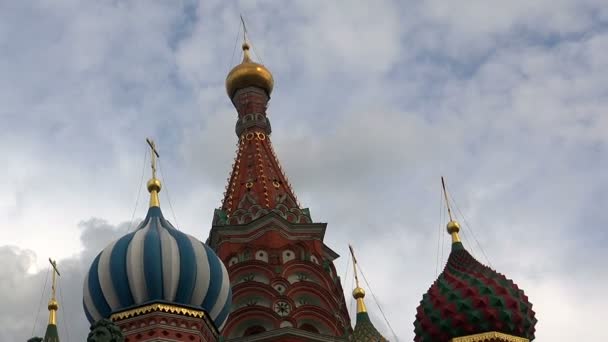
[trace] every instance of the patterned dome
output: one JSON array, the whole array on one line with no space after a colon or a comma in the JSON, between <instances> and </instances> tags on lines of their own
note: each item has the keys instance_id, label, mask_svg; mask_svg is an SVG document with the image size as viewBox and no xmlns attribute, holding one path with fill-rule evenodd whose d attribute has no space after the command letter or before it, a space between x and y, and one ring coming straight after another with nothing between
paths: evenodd
<instances>
[{"instance_id":1,"label":"patterned dome","mask_svg":"<svg viewBox=\"0 0 608 342\"><path fill-rule=\"evenodd\" d=\"M218 328L222 327L228 316L231 304L231 290L227 271L222 262L210 248L195 238L179 231L164 218L159 206L151 206L145 219L135 231L124 236L106 247L94 260L84 281L83 304L86 316L91 323L103 318L109 318L111 314L154 302L168 303L205 310Z\"/></svg>"},{"instance_id":2,"label":"patterned dome","mask_svg":"<svg viewBox=\"0 0 608 342\"><path fill-rule=\"evenodd\" d=\"M452 243L452 249L447 263L443 271L424 296L417 310L415 323L415 342L437 342L448 341L452 338L478 334L486 332L497 332L533 340L534 336L536 320L532 305L522 290L518 286L501 274L481 264L466 251L460 241Z\"/></svg>"},{"instance_id":3,"label":"patterned dome","mask_svg":"<svg viewBox=\"0 0 608 342\"><path fill-rule=\"evenodd\" d=\"M361 312L357 314L356 319L356 323L355 328L353 332L353 342L367 342L371 341L376 342L384 342L389 341L381 335L375 327L371 321L367 312Z\"/></svg>"}]
</instances>

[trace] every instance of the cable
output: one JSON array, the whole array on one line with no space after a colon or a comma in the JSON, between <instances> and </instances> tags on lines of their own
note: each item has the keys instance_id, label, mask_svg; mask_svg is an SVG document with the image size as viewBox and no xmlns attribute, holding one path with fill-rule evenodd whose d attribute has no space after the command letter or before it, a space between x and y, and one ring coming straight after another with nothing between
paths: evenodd
<instances>
[{"instance_id":1,"label":"cable","mask_svg":"<svg viewBox=\"0 0 608 342\"><path fill-rule=\"evenodd\" d=\"M41 295L39 303L39 307L37 312L36 317L34 321L34 325L31 334L31 336L34 336L34 334L38 318L40 313L43 300L46 289L47 288L49 271L50 271L50 265L48 269L47 267L47 270L45 278L45 283Z\"/></svg>"},{"instance_id":2,"label":"cable","mask_svg":"<svg viewBox=\"0 0 608 342\"><path fill-rule=\"evenodd\" d=\"M441 236L441 260L440 258L441 264L443 264L444 260L445 241L445 238L446 234L440 234ZM445 215L446 210L443 208L442 212L441 217L442 222L445 221Z\"/></svg>"},{"instance_id":3,"label":"cable","mask_svg":"<svg viewBox=\"0 0 608 342\"><path fill-rule=\"evenodd\" d=\"M132 229L135 216L138 206L139 201L141 196L141 189L143 184L145 172L145 168L147 159L147 150L144 154L143 165L142 167L141 178L137 193L136 201L134 210L133 211L131 220L129 225L127 228L127 232L128 232Z\"/></svg>"},{"instance_id":4,"label":"cable","mask_svg":"<svg viewBox=\"0 0 608 342\"><path fill-rule=\"evenodd\" d=\"M173 208L169 193L166 178L162 170L162 168L160 160L159 159L158 164L160 173L162 178L165 183L165 190L171 211L176 225L176 229L180 230L179 229L180 226L178 222L174 211Z\"/></svg>"},{"instance_id":5,"label":"cable","mask_svg":"<svg viewBox=\"0 0 608 342\"><path fill-rule=\"evenodd\" d=\"M347 263L345 273L343 278L344 280L347 279L348 274L349 272L350 262L351 258L345 258L347 259Z\"/></svg>"},{"instance_id":6,"label":"cable","mask_svg":"<svg viewBox=\"0 0 608 342\"><path fill-rule=\"evenodd\" d=\"M260 55L257 51L254 45L252 43L252 47L255 54L257 58L260 62L260 64L264 65L264 63Z\"/></svg>"},{"instance_id":7,"label":"cable","mask_svg":"<svg viewBox=\"0 0 608 342\"><path fill-rule=\"evenodd\" d=\"M348 307L350 310L350 312L355 312L355 318L356 316L356 310L354 308L354 304L355 302L353 301L354 297L352 296L350 296L350 299ZM354 288L355 286L355 279L354 276L351 282L351 288Z\"/></svg>"},{"instance_id":8,"label":"cable","mask_svg":"<svg viewBox=\"0 0 608 342\"><path fill-rule=\"evenodd\" d=\"M436 278L438 274L438 270L440 262L439 258L441 245L440 246L441 238L441 234L442 234L441 230L443 223L442 217L443 211L443 195L440 191L439 212L439 220L437 240L436 262L435 275Z\"/></svg>"},{"instance_id":9,"label":"cable","mask_svg":"<svg viewBox=\"0 0 608 342\"><path fill-rule=\"evenodd\" d=\"M345 258L347 259L347 263L345 272L344 277L344 282L347 278L349 273L350 261L351 258ZM339 308L342 304L342 300L346 297L342 296L340 299L340 302L338 306ZM349 302L349 306L350 308L350 304ZM348 306L347 309L348 311Z\"/></svg>"},{"instance_id":10,"label":"cable","mask_svg":"<svg viewBox=\"0 0 608 342\"><path fill-rule=\"evenodd\" d=\"M450 198L456 209L461 217L462 217L463 221L471 233L471 234L477 245L481 251L486 261L491 268L493 268L493 267L483 248L476 237L473 230L471 225L470 225L461 211L457 205L457 204L452 195L450 195Z\"/></svg>"},{"instance_id":11,"label":"cable","mask_svg":"<svg viewBox=\"0 0 608 342\"><path fill-rule=\"evenodd\" d=\"M60 300L64 307L64 310L61 310L63 319L63 323L62 325L64 328L65 333L67 342L71 341L70 340L69 330L67 326L68 325L68 321L67 321L65 316L66 316L65 312L67 307L65 304L65 301L63 300L61 287L60 283L60 279L57 280L59 290Z\"/></svg>"},{"instance_id":12,"label":"cable","mask_svg":"<svg viewBox=\"0 0 608 342\"><path fill-rule=\"evenodd\" d=\"M249 45L252 47L252 48L255 55L259 61L262 65L264 64L262 59L260 55L255 48L256 47L252 44ZM250 37L249 31L247 29L245 25L245 22L241 14L241 21L243 26L244 34L245 35L248 37ZM251 41L251 39L247 39L250 41Z\"/></svg>"},{"instance_id":13,"label":"cable","mask_svg":"<svg viewBox=\"0 0 608 342\"><path fill-rule=\"evenodd\" d=\"M359 266L358 268L368 288L370 293L371 293L374 300L386 323L395 338L395 342L396 340L398 342L398 338L395 332L390 324L375 295L361 267L357 264Z\"/></svg>"},{"instance_id":14,"label":"cable","mask_svg":"<svg viewBox=\"0 0 608 342\"><path fill-rule=\"evenodd\" d=\"M237 32L236 36L233 50L232 55L230 61L230 65L228 67L228 72L233 64L233 62L235 53L238 40L238 38L240 34L240 30L237 30Z\"/></svg>"}]
</instances>

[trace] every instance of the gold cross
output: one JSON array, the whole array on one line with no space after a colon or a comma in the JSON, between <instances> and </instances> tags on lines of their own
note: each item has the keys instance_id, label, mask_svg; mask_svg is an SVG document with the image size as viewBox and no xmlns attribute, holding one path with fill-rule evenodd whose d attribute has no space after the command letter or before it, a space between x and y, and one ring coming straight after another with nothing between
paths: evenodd
<instances>
[{"instance_id":1,"label":"gold cross","mask_svg":"<svg viewBox=\"0 0 608 342\"><path fill-rule=\"evenodd\" d=\"M242 21L243 31L243 41L246 42L247 40L247 30L246 25L244 19L242 15L240 15L241 23Z\"/></svg>"},{"instance_id":2,"label":"gold cross","mask_svg":"<svg viewBox=\"0 0 608 342\"><path fill-rule=\"evenodd\" d=\"M356 287L359 288L359 281L357 271L357 261L355 256L354 251L351 245L349 243L349 249L352 257L353 263L354 275L356 282Z\"/></svg>"},{"instance_id":3,"label":"gold cross","mask_svg":"<svg viewBox=\"0 0 608 342\"><path fill-rule=\"evenodd\" d=\"M149 138L146 138L146 141L150 147L151 151L151 158L152 178L155 179L156 177L156 158L160 157L158 152L156 149L155 142Z\"/></svg>"},{"instance_id":4,"label":"gold cross","mask_svg":"<svg viewBox=\"0 0 608 342\"><path fill-rule=\"evenodd\" d=\"M443 190L443 194L445 199L448 213L450 221L452 221L453 220L452 215L450 204L448 198L447 192L444 179L445 178L441 177L442 186Z\"/></svg>"},{"instance_id":5,"label":"gold cross","mask_svg":"<svg viewBox=\"0 0 608 342\"><path fill-rule=\"evenodd\" d=\"M53 269L52 282L52 299L55 300L56 298L56 276L60 276L60 274L57 268L57 266L56 261L54 261L50 258L49 257L49 261Z\"/></svg>"}]
</instances>

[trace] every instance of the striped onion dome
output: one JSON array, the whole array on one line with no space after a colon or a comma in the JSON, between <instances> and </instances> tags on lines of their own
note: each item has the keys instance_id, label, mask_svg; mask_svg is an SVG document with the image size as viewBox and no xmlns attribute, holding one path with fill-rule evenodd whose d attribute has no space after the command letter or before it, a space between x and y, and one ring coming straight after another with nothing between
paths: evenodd
<instances>
[{"instance_id":1,"label":"striped onion dome","mask_svg":"<svg viewBox=\"0 0 608 342\"><path fill-rule=\"evenodd\" d=\"M94 260L84 281L83 304L86 316L91 323L103 318L108 318L114 313L153 303L168 303L206 311L219 329L223 327L229 313L232 295L227 271L220 259L208 246L195 238L179 231L164 218L158 205L153 205L149 209L146 217L136 230L111 243Z\"/></svg>"}]
</instances>

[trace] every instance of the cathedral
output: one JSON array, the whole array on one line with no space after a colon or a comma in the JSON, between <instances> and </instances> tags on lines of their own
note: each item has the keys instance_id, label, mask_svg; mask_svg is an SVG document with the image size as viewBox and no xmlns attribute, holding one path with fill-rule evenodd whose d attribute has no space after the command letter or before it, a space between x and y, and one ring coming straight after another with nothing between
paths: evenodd
<instances>
[{"instance_id":1,"label":"cathedral","mask_svg":"<svg viewBox=\"0 0 608 342\"><path fill-rule=\"evenodd\" d=\"M323 242L327 224L314 221L309 210L300 204L275 154L271 140L272 128L266 111L275 82L269 68L252 60L247 39L242 45L243 60L230 71L226 78L226 91L237 112L235 131L238 138L238 148L221 206L215 210L207 239L203 241L182 232L164 217L159 198L163 183L156 175L157 150L153 140L148 140L151 153L152 175L147 184L149 207L144 220L131 232L108 244L95 258L83 280L83 313L91 324L88 341L108 342L189 341L205 342L286 341L296 342L379 341L396 340L397 336L383 336L374 325L365 305L365 290L358 281L356 253L350 248L356 286L352 293L346 294L333 262L340 256ZM452 238L451 250L445 268L421 299L414 317L391 317L396 324L412 326L415 342L521 342L534 340L536 320L532 305L522 290L510 279L477 261L466 249L459 237L460 225L452 216L444 186L445 200L450 216L446 231ZM55 296L55 280L49 304L49 320L44 338L33 338L29 341L59 342L56 312L60 309ZM356 302L356 315L353 323L347 309L346 299L350 294ZM53 277L59 272L53 265Z\"/></svg>"}]
</instances>

